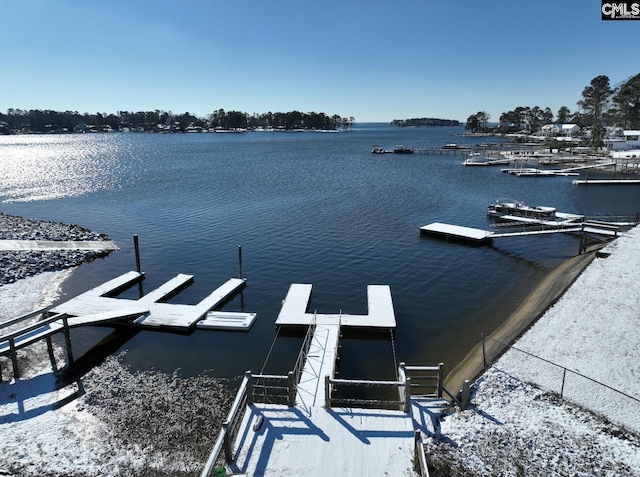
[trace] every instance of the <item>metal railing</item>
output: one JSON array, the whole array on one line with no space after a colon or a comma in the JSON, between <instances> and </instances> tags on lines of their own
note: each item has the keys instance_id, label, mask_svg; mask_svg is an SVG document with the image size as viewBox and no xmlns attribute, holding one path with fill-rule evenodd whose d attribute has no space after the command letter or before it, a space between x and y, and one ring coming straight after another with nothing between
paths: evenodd
<instances>
[{"instance_id":1,"label":"metal railing","mask_svg":"<svg viewBox=\"0 0 640 477\"><path fill-rule=\"evenodd\" d=\"M307 330L304 340L294 366L293 371L295 382L299 382L304 366L305 361L312 342L316 327L317 323L317 315L314 311L314 315L311 323Z\"/></svg>"}]
</instances>

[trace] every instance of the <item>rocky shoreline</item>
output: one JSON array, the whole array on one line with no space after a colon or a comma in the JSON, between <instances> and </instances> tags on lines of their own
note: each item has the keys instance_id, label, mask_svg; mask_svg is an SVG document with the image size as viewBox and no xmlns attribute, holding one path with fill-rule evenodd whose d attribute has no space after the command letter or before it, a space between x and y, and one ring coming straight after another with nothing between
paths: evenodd
<instances>
[{"instance_id":1,"label":"rocky shoreline","mask_svg":"<svg viewBox=\"0 0 640 477\"><path fill-rule=\"evenodd\" d=\"M47 271L59 271L77 266L84 262L108 255L109 251L55 250L39 250L27 251L22 250L18 251L0 251L0 286L16 282L18 280ZM83 227L46 220L31 219L0 213L0 240L69 241L99 241L110 240L106 235L95 233Z\"/></svg>"}]
</instances>

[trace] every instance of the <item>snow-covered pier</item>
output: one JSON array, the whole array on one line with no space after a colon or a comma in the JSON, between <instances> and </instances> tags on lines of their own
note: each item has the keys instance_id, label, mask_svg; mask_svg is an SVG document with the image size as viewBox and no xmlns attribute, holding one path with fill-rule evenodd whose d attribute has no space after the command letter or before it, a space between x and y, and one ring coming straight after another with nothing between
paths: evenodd
<instances>
[{"instance_id":1,"label":"snow-covered pier","mask_svg":"<svg viewBox=\"0 0 640 477\"><path fill-rule=\"evenodd\" d=\"M156 289L137 299L116 298L114 296L144 279L145 273L130 271L89 290L61 304L16 318L0 324L0 330L8 330L0 336L0 356L9 356L13 364L14 376L19 377L16 350L45 338L51 350L51 335L60 332L65 333L68 360L73 362L69 332L69 328L88 325L125 325L146 329L157 329L182 332L190 332L202 321L202 328L248 331L256 317L256 313L214 312L210 311L241 290L246 284L244 279L232 278L212 292L198 303L194 305L167 303L163 301L173 296L193 282L193 275L180 274ZM32 323L40 314L42 319Z\"/></svg>"},{"instance_id":2,"label":"snow-covered pier","mask_svg":"<svg viewBox=\"0 0 640 477\"><path fill-rule=\"evenodd\" d=\"M513 229L503 232L496 232L475 228L448 224L437 222L420 227L421 233L482 245L489 243L497 238L562 233L590 234L612 238L618 237L622 225L597 221L589 221L570 223L561 226L549 221L512 217L518 220L524 228L518 230Z\"/></svg>"},{"instance_id":3,"label":"snow-covered pier","mask_svg":"<svg viewBox=\"0 0 640 477\"><path fill-rule=\"evenodd\" d=\"M224 455L226 475L303 475L310 477L330 474L345 475L376 475L382 472L391 475L412 475L415 467L426 466L420 433L434 433L433 417L450 404L442 399L442 365L434 367L411 367L400 364L396 380L386 381L345 380L336 378L336 364L342 327L377 329L395 329L396 323L390 288L386 285L371 285L367 288L368 313L364 315L308 313L312 284L292 284L288 292L276 321L278 327L305 326L308 330L295 366L286 376L258 375L247 372L231 410L201 476L206 477L213 474L215 466ZM333 397L336 386L387 387L398 397L393 401L352 400L348 406L338 407L346 401ZM430 395L414 401L411 397L413 387L408 373L428 374L435 386ZM418 384L421 380L415 375L415 386L426 389Z\"/></svg>"}]
</instances>

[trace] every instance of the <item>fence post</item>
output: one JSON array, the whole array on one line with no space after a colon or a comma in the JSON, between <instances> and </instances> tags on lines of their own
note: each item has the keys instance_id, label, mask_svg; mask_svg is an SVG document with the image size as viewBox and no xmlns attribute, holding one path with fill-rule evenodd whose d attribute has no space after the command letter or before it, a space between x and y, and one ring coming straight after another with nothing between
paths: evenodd
<instances>
[{"instance_id":1,"label":"fence post","mask_svg":"<svg viewBox=\"0 0 640 477\"><path fill-rule=\"evenodd\" d=\"M443 390L443 385L444 367L444 363L440 362L438 366L438 370L437 391L437 396L438 398L442 398Z\"/></svg>"},{"instance_id":2,"label":"fence post","mask_svg":"<svg viewBox=\"0 0 640 477\"><path fill-rule=\"evenodd\" d=\"M484 333L481 333L482 352L483 362L483 368L486 368L487 366L486 356L485 343L485 337Z\"/></svg>"},{"instance_id":3,"label":"fence post","mask_svg":"<svg viewBox=\"0 0 640 477\"><path fill-rule=\"evenodd\" d=\"M470 381L466 379L463 383L463 386L461 396L461 400L462 410L466 410L468 408L470 399Z\"/></svg>"},{"instance_id":4,"label":"fence post","mask_svg":"<svg viewBox=\"0 0 640 477\"><path fill-rule=\"evenodd\" d=\"M288 405L292 407L295 406L296 387L294 381L294 375L293 371L289 371L287 376L288 378Z\"/></svg>"},{"instance_id":5,"label":"fence post","mask_svg":"<svg viewBox=\"0 0 640 477\"><path fill-rule=\"evenodd\" d=\"M405 393L404 412L406 413L410 413L411 409L411 379L410 377L406 377L405 382Z\"/></svg>"},{"instance_id":6,"label":"fence post","mask_svg":"<svg viewBox=\"0 0 640 477\"><path fill-rule=\"evenodd\" d=\"M253 404L254 402L253 380L252 374L250 370L249 370L245 372L245 377L247 380L246 395L247 403L249 404Z\"/></svg>"},{"instance_id":7,"label":"fence post","mask_svg":"<svg viewBox=\"0 0 640 477\"><path fill-rule=\"evenodd\" d=\"M231 438L229 430L229 422L225 421L222 426L223 431L224 435L223 444L225 456L225 460L228 462L232 460L233 456L232 455Z\"/></svg>"},{"instance_id":8,"label":"fence post","mask_svg":"<svg viewBox=\"0 0 640 477\"><path fill-rule=\"evenodd\" d=\"M73 362L73 357L71 343L70 335L69 331L68 316L65 312L62 315L64 335L65 337L66 350L68 365L70 367Z\"/></svg>"},{"instance_id":9,"label":"fence post","mask_svg":"<svg viewBox=\"0 0 640 477\"><path fill-rule=\"evenodd\" d=\"M17 359L18 359L15 345L15 341L14 338L10 338L9 341L10 351L12 364L13 368L14 380L17 381L20 377L20 373L18 364Z\"/></svg>"},{"instance_id":10,"label":"fence post","mask_svg":"<svg viewBox=\"0 0 640 477\"><path fill-rule=\"evenodd\" d=\"M561 399L563 396L563 394L565 382L567 368L563 368L563 373L561 389L560 394Z\"/></svg>"},{"instance_id":11,"label":"fence post","mask_svg":"<svg viewBox=\"0 0 640 477\"><path fill-rule=\"evenodd\" d=\"M414 470L421 471L421 462L419 454L419 448L422 449L421 442L421 434L420 430L414 430ZM422 476L422 471L421 474Z\"/></svg>"},{"instance_id":12,"label":"fence post","mask_svg":"<svg viewBox=\"0 0 640 477\"><path fill-rule=\"evenodd\" d=\"M330 387L331 385L330 378L329 374L325 375L325 403L324 407L327 409L331 409L331 392Z\"/></svg>"}]
</instances>

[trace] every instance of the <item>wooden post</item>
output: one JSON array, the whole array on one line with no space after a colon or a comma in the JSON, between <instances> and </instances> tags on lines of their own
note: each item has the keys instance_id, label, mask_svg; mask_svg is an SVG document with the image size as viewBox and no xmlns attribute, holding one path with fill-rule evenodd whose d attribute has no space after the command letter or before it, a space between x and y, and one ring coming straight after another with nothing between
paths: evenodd
<instances>
[{"instance_id":1,"label":"wooden post","mask_svg":"<svg viewBox=\"0 0 640 477\"><path fill-rule=\"evenodd\" d=\"M420 470L421 468L419 452L419 448L422 449L421 442L421 434L420 430L414 430L414 470Z\"/></svg>"},{"instance_id":2,"label":"wooden post","mask_svg":"<svg viewBox=\"0 0 640 477\"><path fill-rule=\"evenodd\" d=\"M403 411L406 413L410 413L411 409L411 379L410 377L406 377L405 382L405 398L404 407Z\"/></svg>"},{"instance_id":3,"label":"wooden post","mask_svg":"<svg viewBox=\"0 0 640 477\"><path fill-rule=\"evenodd\" d=\"M17 359L17 353L15 345L15 341L14 338L10 338L9 341L10 351L13 369L14 379L16 382L20 377L20 372Z\"/></svg>"},{"instance_id":4,"label":"wooden post","mask_svg":"<svg viewBox=\"0 0 640 477\"><path fill-rule=\"evenodd\" d=\"M253 381L252 374L250 370L249 370L245 372L245 376L247 379L247 385L246 389L247 403L249 404L253 404L254 402L254 398Z\"/></svg>"},{"instance_id":5,"label":"wooden post","mask_svg":"<svg viewBox=\"0 0 640 477\"><path fill-rule=\"evenodd\" d=\"M46 340L48 352L53 370L57 372L57 367L54 354L51 337L50 335L46 335Z\"/></svg>"},{"instance_id":6,"label":"wooden post","mask_svg":"<svg viewBox=\"0 0 640 477\"><path fill-rule=\"evenodd\" d=\"M405 408L406 394L406 366L404 362L399 362L398 377L399 385L398 389L400 404L399 408L402 412Z\"/></svg>"},{"instance_id":7,"label":"wooden post","mask_svg":"<svg viewBox=\"0 0 640 477\"><path fill-rule=\"evenodd\" d=\"M330 385L331 385L330 381L330 377L329 375L325 375L325 402L324 406L327 410L331 408L331 396Z\"/></svg>"},{"instance_id":8,"label":"wooden post","mask_svg":"<svg viewBox=\"0 0 640 477\"><path fill-rule=\"evenodd\" d=\"M233 456L232 454L231 437L229 430L229 422L225 421L222 426L223 432L224 434L223 445L225 456L225 460L228 462L232 460Z\"/></svg>"},{"instance_id":9,"label":"wooden post","mask_svg":"<svg viewBox=\"0 0 640 477\"><path fill-rule=\"evenodd\" d=\"M470 400L470 381L466 379L463 383L463 386L461 394L461 400L462 410L466 410L468 408Z\"/></svg>"},{"instance_id":10,"label":"wooden post","mask_svg":"<svg viewBox=\"0 0 640 477\"><path fill-rule=\"evenodd\" d=\"M483 368L486 368L487 366L486 354L485 345L485 337L484 333L481 333L482 352L483 362Z\"/></svg>"},{"instance_id":11,"label":"wooden post","mask_svg":"<svg viewBox=\"0 0 640 477\"><path fill-rule=\"evenodd\" d=\"M134 242L134 246L136 266L136 271L141 274L141 264L140 257L139 244L138 235L134 234L133 238ZM139 293L139 297L142 298L144 294L143 290L142 279L138 283Z\"/></svg>"},{"instance_id":12,"label":"wooden post","mask_svg":"<svg viewBox=\"0 0 640 477\"><path fill-rule=\"evenodd\" d=\"M438 398L442 398L443 389L444 373L444 363L440 362L438 366L438 371L437 392L437 396Z\"/></svg>"},{"instance_id":13,"label":"wooden post","mask_svg":"<svg viewBox=\"0 0 640 477\"><path fill-rule=\"evenodd\" d=\"M138 236L139 235L135 234L133 236L136 266L136 270L139 274L141 271L141 265L140 261L139 244Z\"/></svg>"},{"instance_id":14,"label":"wooden post","mask_svg":"<svg viewBox=\"0 0 640 477\"><path fill-rule=\"evenodd\" d=\"M69 367L73 362L73 357L69 329L68 320L68 316L65 312L62 316L63 324L63 328L65 337L65 341L67 357Z\"/></svg>"},{"instance_id":15,"label":"wooden post","mask_svg":"<svg viewBox=\"0 0 640 477\"><path fill-rule=\"evenodd\" d=\"M239 245L238 248L238 278L242 279L243 278L242 267L242 245Z\"/></svg>"},{"instance_id":16,"label":"wooden post","mask_svg":"<svg viewBox=\"0 0 640 477\"><path fill-rule=\"evenodd\" d=\"M288 405L292 407L295 406L296 388L294 381L294 375L293 371L289 371L287 377L288 375Z\"/></svg>"}]
</instances>

